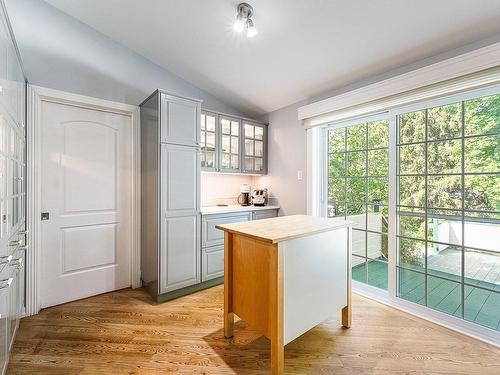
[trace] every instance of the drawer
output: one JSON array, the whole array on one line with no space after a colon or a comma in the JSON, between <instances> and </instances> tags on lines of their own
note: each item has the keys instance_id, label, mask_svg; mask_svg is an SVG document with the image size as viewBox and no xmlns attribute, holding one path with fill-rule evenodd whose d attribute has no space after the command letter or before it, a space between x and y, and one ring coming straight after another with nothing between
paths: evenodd
<instances>
[{"instance_id":1,"label":"drawer","mask_svg":"<svg viewBox=\"0 0 500 375\"><path fill-rule=\"evenodd\" d=\"M263 210L255 211L254 210L252 219L255 220L257 220L269 218L273 218L278 216L278 209L270 209L268 210Z\"/></svg>"},{"instance_id":2,"label":"drawer","mask_svg":"<svg viewBox=\"0 0 500 375\"><path fill-rule=\"evenodd\" d=\"M209 247L219 245L223 245L224 241L224 232L219 230L215 228L216 225L248 221L251 220L251 212L246 212L242 213L233 213L212 215L202 216L202 248Z\"/></svg>"},{"instance_id":3,"label":"drawer","mask_svg":"<svg viewBox=\"0 0 500 375\"><path fill-rule=\"evenodd\" d=\"M202 249L202 281L210 280L224 275L224 245L207 248Z\"/></svg>"}]
</instances>

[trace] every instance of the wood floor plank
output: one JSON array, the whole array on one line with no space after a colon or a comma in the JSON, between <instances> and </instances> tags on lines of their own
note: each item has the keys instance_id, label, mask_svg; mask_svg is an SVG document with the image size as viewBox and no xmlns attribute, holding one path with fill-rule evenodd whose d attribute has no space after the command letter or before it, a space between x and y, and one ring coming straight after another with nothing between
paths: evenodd
<instances>
[{"instance_id":1,"label":"wood floor plank","mask_svg":"<svg viewBox=\"0 0 500 375\"><path fill-rule=\"evenodd\" d=\"M223 287L219 286L162 304L156 304L143 289L128 289L98 296L43 310L39 315L22 319L7 374L117 374L152 375L169 373L186 374L268 374L270 366L269 341L247 327L244 322L236 319L234 338L228 340L223 337ZM285 373L293 374L500 374L500 349L467 337L354 294L353 299L353 326L349 329L342 328L337 315L285 346Z\"/></svg>"}]
</instances>

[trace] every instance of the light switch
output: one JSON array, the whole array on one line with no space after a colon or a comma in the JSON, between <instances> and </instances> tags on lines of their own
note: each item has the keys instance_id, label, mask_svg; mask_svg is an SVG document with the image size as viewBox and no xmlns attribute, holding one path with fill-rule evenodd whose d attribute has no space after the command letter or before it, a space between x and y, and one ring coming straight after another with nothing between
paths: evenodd
<instances>
[{"instance_id":1,"label":"light switch","mask_svg":"<svg viewBox=\"0 0 500 375\"><path fill-rule=\"evenodd\" d=\"M300 169L298 172L297 170L297 180L301 181L303 178L303 173Z\"/></svg>"}]
</instances>

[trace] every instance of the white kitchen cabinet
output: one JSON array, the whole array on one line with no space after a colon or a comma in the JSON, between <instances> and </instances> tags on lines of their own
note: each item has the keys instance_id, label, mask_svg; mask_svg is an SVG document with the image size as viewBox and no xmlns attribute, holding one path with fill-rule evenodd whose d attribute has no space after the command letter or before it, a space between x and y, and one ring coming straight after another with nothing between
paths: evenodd
<instances>
[{"instance_id":1,"label":"white kitchen cabinet","mask_svg":"<svg viewBox=\"0 0 500 375\"><path fill-rule=\"evenodd\" d=\"M158 90L141 104L141 278L145 287L155 299L160 300L167 298L174 292L199 284L201 280L200 221L200 152L199 141L200 101L177 96Z\"/></svg>"}]
</instances>

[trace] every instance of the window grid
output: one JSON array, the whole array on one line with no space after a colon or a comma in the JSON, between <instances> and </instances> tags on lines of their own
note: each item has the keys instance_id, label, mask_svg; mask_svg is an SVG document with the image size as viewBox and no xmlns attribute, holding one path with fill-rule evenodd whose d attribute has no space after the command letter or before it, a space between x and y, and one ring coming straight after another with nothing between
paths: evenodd
<instances>
[{"instance_id":1,"label":"window grid","mask_svg":"<svg viewBox=\"0 0 500 375\"><path fill-rule=\"evenodd\" d=\"M396 269L397 267L397 295L401 298L401 290L400 269L424 275L424 305L433 308L438 306L429 306L429 277L437 278L455 283L460 279L460 303L454 315L460 310L460 317L466 320L465 303L466 287L476 288L495 293L500 293L496 290L479 284L484 281L470 282L466 279L466 250L479 251L485 253L496 252L477 247L466 246L465 237L466 230L465 223L471 221L483 223L500 223L500 214L499 219L468 217L469 213L488 214L496 215L500 212L493 210L466 210L466 176L499 176L500 171L482 172L466 172L466 139L496 139L500 133L496 132L480 134L466 135L465 130L466 121L465 116L465 100L459 103L461 108L460 119L460 137L454 137L439 139L429 139L429 109L425 109L424 141L400 143L401 129L401 115L397 116L398 139L397 144L397 206L398 224L397 229L398 247ZM428 154L429 145L438 142L451 141L460 141L460 172L452 173L429 173L428 166L429 161ZM438 207L429 206L429 177L435 176L443 177L454 176L460 177L460 208ZM439 244L460 248L460 275L449 274L452 276L446 277L438 275L428 266L428 254L429 244ZM440 217L448 219L460 220L461 229L460 244L453 244L441 241L429 241L429 218L435 219ZM424 189L425 189L423 206L409 206L401 204L400 186L401 176L424 177ZM424 157L425 163L424 174L414 174L400 173L401 146L414 145L424 144ZM424 271L411 267L406 267L400 263L400 239L405 239L413 241L419 241L424 243ZM401 235L400 216L424 217L424 238L416 238L409 236ZM456 216L432 214L432 210L453 212ZM423 213L401 211L402 208L423 210Z\"/></svg>"}]
</instances>

